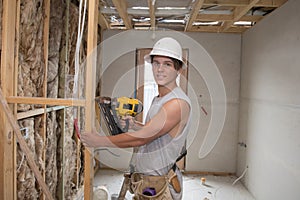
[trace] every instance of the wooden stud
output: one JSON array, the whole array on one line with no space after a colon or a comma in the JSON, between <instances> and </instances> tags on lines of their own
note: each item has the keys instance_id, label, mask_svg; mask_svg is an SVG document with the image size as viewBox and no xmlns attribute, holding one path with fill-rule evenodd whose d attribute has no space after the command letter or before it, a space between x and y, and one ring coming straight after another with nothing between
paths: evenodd
<instances>
[{"instance_id":1,"label":"wooden stud","mask_svg":"<svg viewBox=\"0 0 300 200\"><path fill-rule=\"evenodd\" d=\"M97 32L98 20L97 22L98 16L98 0L89 0L88 13L88 29L87 52L86 77L86 91L85 95L86 99L85 114L85 131L89 132L93 131L95 119L95 114L94 109L95 103L94 98L95 100L96 68L97 44ZM93 197L93 185L94 171L93 164L94 154L93 149L87 149L86 147L85 151L84 182L84 199L91 200Z\"/></svg>"},{"instance_id":2,"label":"wooden stud","mask_svg":"<svg viewBox=\"0 0 300 200\"><path fill-rule=\"evenodd\" d=\"M44 3L44 7L45 15L44 22L43 39L44 57L44 76L43 91L43 95L46 99L47 95L47 83L48 59L48 53L49 39L49 35L50 17L50 0L45 0Z\"/></svg>"},{"instance_id":3,"label":"wooden stud","mask_svg":"<svg viewBox=\"0 0 300 200\"><path fill-rule=\"evenodd\" d=\"M16 22L17 4L17 0L3 0L2 13L2 31L1 66L1 78L0 76L1 87L3 91L3 96L10 96L15 94L15 78L14 74L15 64L15 48ZM1 136L0 143L0 157L1 161L0 170L0 199L16 199L15 193L16 189L15 181L16 177L14 149L15 149L14 144L14 136L12 127L10 126L4 110L0 109L0 132ZM11 106L11 110L15 110L13 106Z\"/></svg>"},{"instance_id":4,"label":"wooden stud","mask_svg":"<svg viewBox=\"0 0 300 200\"><path fill-rule=\"evenodd\" d=\"M18 72L19 58L18 54L19 56L20 42L20 37L19 39L20 33L20 11L20 0L17 0L16 7L16 23L15 28L16 32L15 43L15 54L14 77L14 95L17 95L18 77ZM17 148L16 141L14 138L14 167L16 169L17 163ZM17 194L17 180L16 182L17 176L17 170L15 170L14 171L14 177L16 177L14 180L14 194L16 200ZM18 115L17 114L17 104L14 104L13 109L14 116Z\"/></svg>"},{"instance_id":5,"label":"wooden stud","mask_svg":"<svg viewBox=\"0 0 300 200\"><path fill-rule=\"evenodd\" d=\"M43 50L44 56L44 75L43 90L43 94L44 98L47 98L47 84L48 64L48 56L49 36L50 16L50 0L45 0L44 3L44 12L45 19L44 17L43 42L44 46L43 44L44 52ZM43 105L44 111L42 120L43 126L41 132L41 136L45 145L46 145L47 129L47 105ZM46 159L46 148L43 148L42 157L43 162L45 167ZM44 169L42 172L43 180L45 181L46 174ZM45 195L44 193L40 195L42 199L45 199Z\"/></svg>"},{"instance_id":6,"label":"wooden stud","mask_svg":"<svg viewBox=\"0 0 300 200\"><path fill-rule=\"evenodd\" d=\"M64 174L65 170L64 168L65 164L65 157L63 153L62 153L60 159L59 157L61 164L62 180L61 178L58 182L57 192L58 198L60 200L66 199L64 197L64 189L65 181L64 177L65 173ZM59 111L59 115L63 116L60 121L59 124L63 133L61 134L60 145L62 148L62 152L65 152L64 151L64 146L65 136L64 132L65 128L65 109Z\"/></svg>"},{"instance_id":7,"label":"wooden stud","mask_svg":"<svg viewBox=\"0 0 300 200\"><path fill-rule=\"evenodd\" d=\"M138 99L142 102L144 102L144 85L145 79L144 75L145 71L144 58L144 56L150 53L151 51L150 47L149 49L140 49L137 51L136 60L136 70L135 68L136 74L136 89L135 87L136 93L136 97L134 97ZM143 112L136 116L136 120L140 122L143 122L143 117L145 113L144 114Z\"/></svg>"}]
</instances>

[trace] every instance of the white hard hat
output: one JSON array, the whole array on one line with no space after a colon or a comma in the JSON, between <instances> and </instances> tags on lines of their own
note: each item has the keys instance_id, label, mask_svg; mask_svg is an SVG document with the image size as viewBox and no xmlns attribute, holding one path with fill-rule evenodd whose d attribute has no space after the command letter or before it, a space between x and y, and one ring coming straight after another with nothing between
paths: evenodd
<instances>
[{"instance_id":1,"label":"white hard hat","mask_svg":"<svg viewBox=\"0 0 300 200\"><path fill-rule=\"evenodd\" d=\"M156 55L160 56L164 56L176 59L182 62L184 68L184 64L182 56L182 48L178 41L170 37L166 37L157 41L153 47L153 48L149 55L146 56L145 59L148 62L150 62L151 56L155 56Z\"/></svg>"}]
</instances>

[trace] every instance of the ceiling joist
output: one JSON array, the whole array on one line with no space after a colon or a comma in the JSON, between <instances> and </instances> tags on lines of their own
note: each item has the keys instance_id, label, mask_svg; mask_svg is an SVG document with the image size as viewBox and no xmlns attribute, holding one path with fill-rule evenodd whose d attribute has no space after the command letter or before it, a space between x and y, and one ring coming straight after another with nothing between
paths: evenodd
<instances>
[{"instance_id":1,"label":"ceiling joist","mask_svg":"<svg viewBox=\"0 0 300 200\"><path fill-rule=\"evenodd\" d=\"M203 5L204 1L205 0L196 0L192 10L190 14L185 27L185 31L189 31L191 28L195 19L196 19L199 12L199 11Z\"/></svg>"},{"instance_id":2,"label":"ceiling joist","mask_svg":"<svg viewBox=\"0 0 300 200\"><path fill-rule=\"evenodd\" d=\"M233 19L232 21L228 21L224 22L220 29L220 32L223 32L230 28L234 23L235 22L237 21L247 13L256 3L260 1L261 0L251 0L251 1L247 6L237 7L234 9L233 14Z\"/></svg>"},{"instance_id":3,"label":"ceiling joist","mask_svg":"<svg viewBox=\"0 0 300 200\"><path fill-rule=\"evenodd\" d=\"M103 30L105 30L109 28L109 24L106 19L103 15L103 14L99 12L98 17L98 22L100 26Z\"/></svg>"},{"instance_id":4,"label":"ceiling joist","mask_svg":"<svg viewBox=\"0 0 300 200\"><path fill-rule=\"evenodd\" d=\"M198 14L195 20L196 21L228 21L233 20L233 15L221 14Z\"/></svg>"},{"instance_id":5,"label":"ceiling joist","mask_svg":"<svg viewBox=\"0 0 300 200\"><path fill-rule=\"evenodd\" d=\"M205 0L203 4L203 5L208 6L216 5L223 6L231 6L235 7L240 6L247 6L252 1L248 0ZM279 7L288 0L261 0L257 2L256 6L261 7Z\"/></svg>"},{"instance_id":6,"label":"ceiling joist","mask_svg":"<svg viewBox=\"0 0 300 200\"><path fill-rule=\"evenodd\" d=\"M102 29L116 29L121 30L130 29L143 30L166 29L164 28L179 31L219 32L237 32L241 33L246 30L252 27L270 13L285 3L288 0L196 0L192 1L172 0L161 1L155 0L140 1L118 0L102 0L102 5L100 11L99 10L98 22Z\"/></svg>"},{"instance_id":7,"label":"ceiling joist","mask_svg":"<svg viewBox=\"0 0 300 200\"><path fill-rule=\"evenodd\" d=\"M155 27L155 19L156 21L155 16L155 0L148 0L148 5L149 9L150 21L151 27L154 31Z\"/></svg>"},{"instance_id":8,"label":"ceiling joist","mask_svg":"<svg viewBox=\"0 0 300 200\"><path fill-rule=\"evenodd\" d=\"M209 14L199 14L195 20L195 22L200 21L233 21L234 17L233 15L227 15ZM257 15L246 15L242 17L238 20L243 21L257 22L260 21L263 17L264 16Z\"/></svg>"},{"instance_id":9,"label":"ceiling joist","mask_svg":"<svg viewBox=\"0 0 300 200\"><path fill-rule=\"evenodd\" d=\"M127 12L127 1L123 0L112 0L112 1L116 8L119 14L119 15L122 19L124 24L127 29L131 29L132 27L131 19L130 18Z\"/></svg>"},{"instance_id":10,"label":"ceiling joist","mask_svg":"<svg viewBox=\"0 0 300 200\"><path fill-rule=\"evenodd\" d=\"M195 26L190 29L191 32L218 32L218 31L220 27L218 26ZM223 32L230 33L239 33L243 32L248 29L244 27L232 27Z\"/></svg>"}]
</instances>

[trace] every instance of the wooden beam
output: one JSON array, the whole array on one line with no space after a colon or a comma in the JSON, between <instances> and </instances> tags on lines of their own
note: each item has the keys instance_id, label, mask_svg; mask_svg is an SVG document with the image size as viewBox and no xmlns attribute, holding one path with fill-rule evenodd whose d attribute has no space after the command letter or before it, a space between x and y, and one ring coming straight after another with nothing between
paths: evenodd
<instances>
[{"instance_id":1,"label":"wooden beam","mask_svg":"<svg viewBox=\"0 0 300 200\"><path fill-rule=\"evenodd\" d=\"M217 5L224 6L246 6L249 2L249 0L205 0L203 4L209 6Z\"/></svg>"},{"instance_id":2,"label":"wooden beam","mask_svg":"<svg viewBox=\"0 0 300 200\"><path fill-rule=\"evenodd\" d=\"M227 21L223 22L222 26L220 26L218 32L224 32L228 29L233 25L234 21L233 20L231 21Z\"/></svg>"},{"instance_id":3,"label":"wooden beam","mask_svg":"<svg viewBox=\"0 0 300 200\"><path fill-rule=\"evenodd\" d=\"M213 33L219 32L220 28L220 26L193 26L190 30L190 32L215 32ZM242 27L231 27L228 29L223 32L225 33L241 33L248 29L249 28L245 27L241 26Z\"/></svg>"},{"instance_id":4,"label":"wooden beam","mask_svg":"<svg viewBox=\"0 0 300 200\"><path fill-rule=\"evenodd\" d=\"M44 67L44 73L43 92L43 97L47 98L47 83L48 67L49 43L49 36L50 16L50 0L45 0L44 3L44 22L43 37ZM47 113L45 112L43 113L42 122L43 125L41 131L41 136L43 140L44 144L46 144L47 138L47 129L46 125L47 121ZM42 153L42 157L44 167L46 164L46 148L43 148ZM45 170L44 168L42 172L42 174L44 182L46 179L46 175ZM46 196L43 192L41 195L41 199L43 200L47 197ZM44 111L46 111L47 105L43 105Z\"/></svg>"},{"instance_id":5,"label":"wooden beam","mask_svg":"<svg viewBox=\"0 0 300 200\"><path fill-rule=\"evenodd\" d=\"M220 32L224 32L225 31L233 25L235 21L237 21L247 13L258 1L259 3L259 0L251 0L247 6L237 7L234 9L233 14L233 19L232 21L228 21L224 22L220 29Z\"/></svg>"},{"instance_id":6,"label":"wooden beam","mask_svg":"<svg viewBox=\"0 0 300 200\"><path fill-rule=\"evenodd\" d=\"M151 24L148 22L137 22L134 24L136 29L136 27L151 27Z\"/></svg>"},{"instance_id":7,"label":"wooden beam","mask_svg":"<svg viewBox=\"0 0 300 200\"><path fill-rule=\"evenodd\" d=\"M19 58L20 40L20 25L21 11L20 0L17 0L16 11L16 23L15 28L16 32L15 37L15 54L14 77L14 96L17 95L18 80L19 68L18 69L19 63ZM14 166L17 166L17 147L15 138L14 140L14 151L13 149L14 155ZM14 170L14 177L16 177L14 180L14 195L16 198L17 190L17 180L16 182L17 174L17 170ZM17 112L17 106L18 105L14 104L13 109L14 116L16 116Z\"/></svg>"},{"instance_id":8,"label":"wooden beam","mask_svg":"<svg viewBox=\"0 0 300 200\"><path fill-rule=\"evenodd\" d=\"M98 31L97 27L98 21L97 23L98 15L98 6L99 0L89 0L88 18L87 49L86 79L86 86L85 95L86 99L85 116L85 131L89 132L93 131L95 122L95 108L94 110L95 103L94 98L95 100L96 83L97 51L96 52ZM93 162L94 160L94 154L93 149L86 148L84 154L85 152L84 173L84 199L89 200L93 199L93 190L94 168Z\"/></svg>"},{"instance_id":9,"label":"wooden beam","mask_svg":"<svg viewBox=\"0 0 300 200\"><path fill-rule=\"evenodd\" d=\"M1 87L3 91L3 97L7 96L14 95L16 86L15 85L15 57L18 57L15 53L15 49L17 5L17 0L3 0L2 9L2 31L1 64L1 75L0 79ZM14 136L12 127L10 126L4 110L0 109L0 156L1 161L0 168L0 199L16 199L15 186L16 175L14 165L15 167L14 140ZM13 105L10 109L14 110Z\"/></svg>"},{"instance_id":10,"label":"wooden beam","mask_svg":"<svg viewBox=\"0 0 300 200\"><path fill-rule=\"evenodd\" d=\"M126 28L128 29L132 29L132 25L131 20L127 12L127 1L125 0L112 0L113 3L117 10L119 15L122 19Z\"/></svg>"},{"instance_id":11,"label":"wooden beam","mask_svg":"<svg viewBox=\"0 0 300 200\"><path fill-rule=\"evenodd\" d=\"M1 59L1 85L3 92L4 96L11 95L15 94L14 93L14 73L15 51L15 39L16 11L16 0L3 0L3 4L2 33L2 49L1 54L2 52Z\"/></svg>"},{"instance_id":12,"label":"wooden beam","mask_svg":"<svg viewBox=\"0 0 300 200\"><path fill-rule=\"evenodd\" d=\"M246 21L257 22L263 19L263 16L255 15L246 15L242 17L238 20L241 21Z\"/></svg>"},{"instance_id":13,"label":"wooden beam","mask_svg":"<svg viewBox=\"0 0 300 200\"><path fill-rule=\"evenodd\" d=\"M82 107L86 105L86 104L85 100L77 99L65 99L53 98L35 97L21 97L9 96L11 97L7 97L6 99L8 103L29 104L49 105L54 105L67 106L80 106Z\"/></svg>"},{"instance_id":14,"label":"wooden beam","mask_svg":"<svg viewBox=\"0 0 300 200\"><path fill-rule=\"evenodd\" d=\"M56 111L61 110L67 107L63 106L55 106L53 107L49 107L45 109L43 108L31 110L23 112L21 112L17 113L17 120L23 119L26 118L32 117L46 113L48 113L54 111Z\"/></svg>"},{"instance_id":15,"label":"wooden beam","mask_svg":"<svg viewBox=\"0 0 300 200\"><path fill-rule=\"evenodd\" d=\"M65 177L65 171L66 171L64 166L65 166L66 159L64 153L61 153L59 159L62 164L61 165L61 178L58 183L57 190L57 198L60 200L66 199L65 198L65 186L66 182ZM62 131L59 142L59 146L61 147L61 151L64 152L65 150L65 132L66 118L65 120L66 114L66 110L64 109L57 112L57 114L62 117L61 118L58 123Z\"/></svg>"},{"instance_id":16,"label":"wooden beam","mask_svg":"<svg viewBox=\"0 0 300 200\"><path fill-rule=\"evenodd\" d=\"M198 14L195 20L196 21L228 21L233 20L233 15L219 14Z\"/></svg>"},{"instance_id":17,"label":"wooden beam","mask_svg":"<svg viewBox=\"0 0 300 200\"><path fill-rule=\"evenodd\" d=\"M50 200L54 200L52 196L48 187L44 181L44 179L39 170L35 162L34 156L31 151L28 147L27 144L20 131L20 127L18 126L17 122L12 113L5 99L1 89L0 90L0 99L1 103L0 104L5 114L8 119L8 121L13 129L17 139L19 143L19 145L24 154L25 154L27 162L35 176L36 179L41 187L42 190L45 195L46 198Z\"/></svg>"},{"instance_id":18,"label":"wooden beam","mask_svg":"<svg viewBox=\"0 0 300 200\"><path fill-rule=\"evenodd\" d=\"M44 97L47 97L47 86L48 62L48 57L49 35L50 17L50 0L45 0L44 3L44 23L43 38L44 62L44 76L43 89L43 93Z\"/></svg>"},{"instance_id":19,"label":"wooden beam","mask_svg":"<svg viewBox=\"0 0 300 200\"><path fill-rule=\"evenodd\" d=\"M282 5L286 2L288 1L286 0L261 0L254 6L257 7L272 7L276 8L281 6Z\"/></svg>"},{"instance_id":20,"label":"wooden beam","mask_svg":"<svg viewBox=\"0 0 300 200\"><path fill-rule=\"evenodd\" d=\"M241 6L246 6L249 4L249 0L205 0L203 4L203 5L210 6L214 5L227 6L234 6L232 7ZM255 6L260 7L279 7L287 1L288 0L259 0Z\"/></svg>"},{"instance_id":21,"label":"wooden beam","mask_svg":"<svg viewBox=\"0 0 300 200\"><path fill-rule=\"evenodd\" d=\"M185 27L185 31L189 31L189 30L192 26L194 21L197 17L199 13L199 11L203 5L204 1L205 0L196 0L192 10L189 15L189 17Z\"/></svg>"},{"instance_id":22,"label":"wooden beam","mask_svg":"<svg viewBox=\"0 0 300 200\"><path fill-rule=\"evenodd\" d=\"M235 8L233 14L234 17L233 18L234 21L237 21L238 20L246 14L247 14L247 13L250 9L254 7L254 5L260 0L252 0L247 6L239 7Z\"/></svg>"},{"instance_id":23,"label":"wooden beam","mask_svg":"<svg viewBox=\"0 0 300 200\"><path fill-rule=\"evenodd\" d=\"M109 28L109 24L104 16L101 12L99 12L98 17L98 21L100 26L102 30L105 30Z\"/></svg>"},{"instance_id":24,"label":"wooden beam","mask_svg":"<svg viewBox=\"0 0 300 200\"><path fill-rule=\"evenodd\" d=\"M199 14L196 19L195 22L198 21L232 21L234 17L232 16L234 15L218 14ZM249 21L256 22L260 21L263 17L264 16L256 15L245 15L238 20L243 21Z\"/></svg>"},{"instance_id":25,"label":"wooden beam","mask_svg":"<svg viewBox=\"0 0 300 200\"><path fill-rule=\"evenodd\" d=\"M149 9L150 21L151 27L154 31L156 23L155 22L156 18L155 20L155 0L148 0L148 5Z\"/></svg>"}]
</instances>

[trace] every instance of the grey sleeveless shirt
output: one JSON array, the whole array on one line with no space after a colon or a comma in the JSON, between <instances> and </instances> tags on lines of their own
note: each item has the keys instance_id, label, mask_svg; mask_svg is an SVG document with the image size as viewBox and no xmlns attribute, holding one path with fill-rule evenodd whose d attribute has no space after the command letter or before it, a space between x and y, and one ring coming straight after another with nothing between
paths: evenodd
<instances>
[{"instance_id":1,"label":"grey sleeveless shirt","mask_svg":"<svg viewBox=\"0 0 300 200\"><path fill-rule=\"evenodd\" d=\"M146 118L146 122L147 122L156 115L164 104L169 101L176 98L185 100L190 106L190 110L189 117L187 123L181 132L173 139L169 134L165 134L151 142L142 146L137 149L134 154L131 161L131 167L133 167L133 171L142 173L148 175L166 175L175 163L177 158L179 157L181 153L183 148L185 148L185 143L190 126L191 120L192 109L190 100L187 95L183 92L181 88L177 87L170 92L166 95L162 97L155 97L150 108Z\"/></svg>"}]
</instances>

